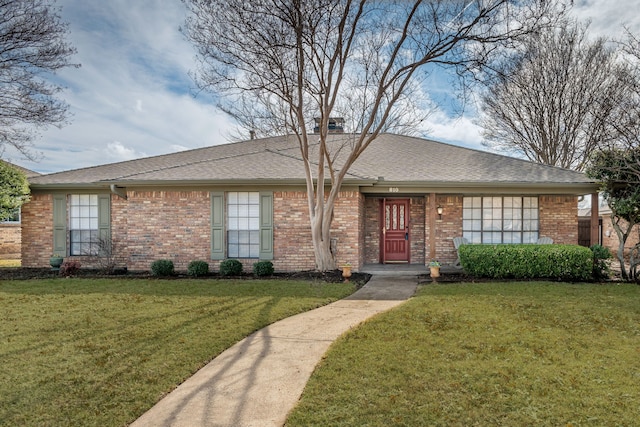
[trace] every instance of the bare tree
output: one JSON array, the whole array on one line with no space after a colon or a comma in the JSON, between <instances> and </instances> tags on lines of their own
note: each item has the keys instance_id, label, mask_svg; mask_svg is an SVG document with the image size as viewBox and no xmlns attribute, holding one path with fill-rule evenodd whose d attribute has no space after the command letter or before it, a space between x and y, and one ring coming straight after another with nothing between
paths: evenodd
<instances>
[{"instance_id":1,"label":"bare tree","mask_svg":"<svg viewBox=\"0 0 640 427\"><path fill-rule=\"evenodd\" d=\"M608 45L602 38L591 41L586 38L587 28L574 21L565 24L558 28L531 35L524 45L524 49L501 63L495 70L495 78L488 80L488 89L482 98L481 123L484 128L485 145L524 156L531 161L578 170L583 169L590 153L600 145L616 139L617 135L610 125L610 120L626 90L625 81L618 76L623 72L614 47Z\"/></svg>"},{"instance_id":2,"label":"bare tree","mask_svg":"<svg viewBox=\"0 0 640 427\"><path fill-rule=\"evenodd\" d=\"M615 129L617 138L612 145L616 147L628 150L633 150L640 149L640 39L628 30L626 30L626 39L619 43L624 54L623 59L626 66L626 73L620 75L624 80L626 89L625 94L618 100L620 107L610 119L610 125ZM640 163L637 163L638 158L628 157L637 161L628 162L625 167L628 167L629 175L634 177L633 184L640 185Z\"/></svg>"},{"instance_id":3,"label":"bare tree","mask_svg":"<svg viewBox=\"0 0 640 427\"><path fill-rule=\"evenodd\" d=\"M64 40L68 31L67 24L63 23L52 0L0 0L0 155L8 146L12 146L27 158L33 159L32 142L37 134L35 129L50 125L62 125L65 121L68 105L54 96L61 90L60 86L47 80L48 75L64 67L77 66L68 62L76 50Z\"/></svg>"},{"instance_id":4,"label":"bare tree","mask_svg":"<svg viewBox=\"0 0 640 427\"><path fill-rule=\"evenodd\" d=\"M312 237L317 267L321 271L336 268L330 248L330 230L335 202L344 178L352 164L382 131L404 131L416 118L424 99L416 99L422 83L436 67L448 68L464 76L469 70L481 68L499 48L532 31L538 31L558 15L557 1L459 0L402 1L296 0L184 0L190 12L184 32L197 48L200 64L196 77L200 88L222 94L221 107L259 135L278 133L291 135L298 143L305 170ZM327 136L329 119L345 116L350 132L339 142ZM309 130L315 117L319 120L319 134L311 136Z\"/></svg>"}]
</instances>

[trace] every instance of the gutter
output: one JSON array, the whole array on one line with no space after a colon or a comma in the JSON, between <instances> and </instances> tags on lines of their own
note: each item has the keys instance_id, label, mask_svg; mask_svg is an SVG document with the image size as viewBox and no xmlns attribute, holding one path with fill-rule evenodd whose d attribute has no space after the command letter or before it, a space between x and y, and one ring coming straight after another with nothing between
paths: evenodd
<instances>
[{"instance_id":1,"label":"gutter","mask_svg":"<svg viewBox=\"0 0 640 427\"><path fill-rule=\"evenodd\" d=\"M116 184L111 184L110 187L111 192L124 199L127 200L127 196L126 189L123 187L117 187Z\"/></svg>"}]
</instances>

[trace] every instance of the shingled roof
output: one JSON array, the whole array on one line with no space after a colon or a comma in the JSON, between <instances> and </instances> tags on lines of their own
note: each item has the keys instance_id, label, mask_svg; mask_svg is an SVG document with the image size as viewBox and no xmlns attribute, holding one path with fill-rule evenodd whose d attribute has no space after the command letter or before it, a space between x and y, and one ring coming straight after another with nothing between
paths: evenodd
<instances>
[{"instance_id":1,"label":"shingled roof","mask_svg":"<svg viewBox=\"0 0 640 427\"><path fill-rule=\"evenodd\" d=\"M419 138L392 134L381 134L356 161L345 178L345 183L372 187L380 183L419 187L452 188L487 186L546 187L561 187L579 195L596 191L597 186L583 174L565 169L538 164L519 159ZM292 184L305 183L304 170L297 141L294 136L281 136L213 146L169 154L38 176L30 180L33 188L109 185L177 185L273 183ZM330 135L332 144L348 144L352 136L347 134Z\"/></svg>"},{"instance_id":2,"label":"shingled roof","mask_svg":"<svg viewBox=\"0 0 640 427\"><path fill-rule=\"evenodd\" d=\"M20 166L1 159L0 158L0 162L2 162L11 166L23 172L28 179L32 177L38 176L40 175L39 173Z\"/></svg>"}]
</instances>

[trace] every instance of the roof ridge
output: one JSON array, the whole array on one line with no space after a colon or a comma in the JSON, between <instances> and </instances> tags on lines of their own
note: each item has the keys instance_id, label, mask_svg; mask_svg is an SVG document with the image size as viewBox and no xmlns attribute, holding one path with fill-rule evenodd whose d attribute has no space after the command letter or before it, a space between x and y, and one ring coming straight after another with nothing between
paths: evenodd
<instances>
[{"instance_id":1,"label":"roof ridge","mask_svg":"<svg viewBox=\"0 0 640 427\"><path fill-rule=\"evenodd\" d=\"M520 157L514 157L496 152L490 151L485 151L481 149L447 143L435 140L408 135L396 134L387 132L385 134L393 136L399 136L412 138L437 144L455 148L474 152L517 161L531 165L531 164L548 168L581 174L585 174L583 172L558 166L540 163Z\"/></svg>"}]
</instances>

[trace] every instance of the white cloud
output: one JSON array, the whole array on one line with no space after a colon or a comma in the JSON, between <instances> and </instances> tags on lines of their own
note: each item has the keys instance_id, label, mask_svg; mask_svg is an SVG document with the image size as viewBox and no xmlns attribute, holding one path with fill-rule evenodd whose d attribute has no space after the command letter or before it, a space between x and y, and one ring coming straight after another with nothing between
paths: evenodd
<instances>
[{"instance_id":1,"label":"white cloud","mask_svg":"<svg viewBox=\"0 0 640 427\"><path fill-rule=\"evenodd\" d=\"M118 141L113 141L115 142L108 143L105 152L108 158L112 159L115 161L120 161L131 160L136 158L145 156L146 154L142 152L138 152L134 149L125 147L122 143Z\"/></svg>"},{"instance_id":2,"label":"white cloud","mask_svg":"<svg viewBox=\"0 0 640 427\"><path fill-rule=\"evenodd\" d=\"M630 30L636 34L640 34L640 15L637 11L639 6L637 0L576 0L570 14L583 21L591 21L590 29L589 33L593 36L599 36L607 38L620 38L623 34L623 27L627 26Z\"/></svg>"},{"instance_id":3,"label":"white cloud","mask_svg":"<svg viewBox=\"0 0 640 427\"><path fill-rule=\"evenodd\" d=\"M429 138L439 141L465 146L471 148L487 150L482 144L481 128L473 122L473 119L467 116L457 117L452 117L443 111L439 110L430 115L425 125L425 132Z\"/></svg>"}]
</instances>

